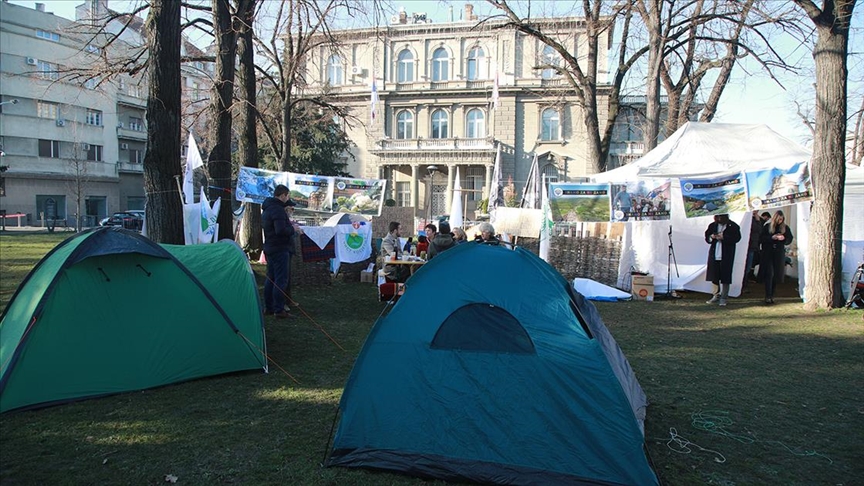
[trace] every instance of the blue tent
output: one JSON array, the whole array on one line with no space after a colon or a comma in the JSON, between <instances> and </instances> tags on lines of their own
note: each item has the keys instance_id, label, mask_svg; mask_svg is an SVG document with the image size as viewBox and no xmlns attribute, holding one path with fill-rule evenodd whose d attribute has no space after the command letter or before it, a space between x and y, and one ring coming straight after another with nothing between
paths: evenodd
<instances>
[{"instance_id":1,"label":"blue tent","mask_svg":"<svg viewBox=\"0 0 864 486\"><path fill-rule=\"evenodd\" d=\"M472 242L451 248L421 268L408 282L403 297L374 325L348 379L340 404L341 417L327 465L391 470L417 476L509 484L658 484L646 457L642 422L647 402L633 372L593 305L576 292L552 267L528 251Z\"/></svg>"}]
</instances>

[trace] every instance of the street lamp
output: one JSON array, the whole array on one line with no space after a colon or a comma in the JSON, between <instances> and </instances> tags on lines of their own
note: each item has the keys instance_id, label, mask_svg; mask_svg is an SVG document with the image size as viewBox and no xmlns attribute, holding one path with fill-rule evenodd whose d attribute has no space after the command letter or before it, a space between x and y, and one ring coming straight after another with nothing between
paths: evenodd
<instances>
[{"instance_id":1,"label":"street lamp","mask_svg":"<svg viewBox=\"0 0 864 486\"><path fill-rule=\"evenodd\" d=\"M16 104L20 101L17 99L11 99L13 100L4 101L0 102L0 106L7 104Z\"/></svg>"},{"instance_id":2,"label":"street lamp","mask_svg":"<svg viewBox=\"0 0 864 486\"><path fill-rule=\"evenodd\" d=\"M433 211L432 206L433 206L434 180L434 176L438 169L438 167L434 165L431 165L426 168L431 178L430 182L429 201L428 217L427 220L427 224L432 222L432 215Z\"/></svg>"}]
</instances>

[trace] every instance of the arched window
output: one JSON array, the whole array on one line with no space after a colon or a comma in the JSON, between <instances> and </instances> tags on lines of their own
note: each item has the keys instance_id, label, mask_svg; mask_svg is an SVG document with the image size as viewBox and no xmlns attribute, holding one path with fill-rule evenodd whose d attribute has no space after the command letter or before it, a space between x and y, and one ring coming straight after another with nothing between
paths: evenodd
<instances>
[{"instance_id":1,"label":"arched window","mask_svg":"<svg viewBox=\"0 0 864 486\"><path fill-rule=\"evenodd\" d=\"M474 47L469 51L467 61L467 79L471 81L481 79L484 71L485 63L485 54L482 48L478 47Z\"/></svg>"},{"instance_id":2,"label":"arched window","mask_svg":"<svg viewBox=\"0 0 864 486\"><path fill-rule=\"evenodd\" d=\"M431 122L432 127L431 138L438 139L448 138L449 130L448 131L449 119L449 115L445 110L437 109L432 113Z\"/></svg>"},{"instance_id":3,"label":"arched window","mask_svg":"<svg viewBox=\"0 0 864 486\"><path fill-rule=\"evenodd\" d=\"M398 112L396 122L396 130L397 128L396 137L398 139L410 139L414 138L414 114L407 110L402 110Z\"/></svg>"},{"instance_id":4,"label":"arched window","mask_svg":"<svg viewBox=\"0 0 864 486\"><path fill-rule=\"evenodd\" d=\"M449 57L445 48L439 48L434 51L432 58L432 81L437 82L449 80L448 70L449 66Z\"/></svg>"},{"instance_id":5,"label":"arched window","mask_svg":"<svg viewBox=\"0 0 864 486\"><path fill-rule=\"evenodd\" d=\"M549 141L554 140L560 140L560 118L558 110L554 108L548 108L543 111L541 117L541 125L542 129L541 134L541 140Z\"/></svg>"},{"instance_id":6,"label":"arched window","mask_svg":"<svg viewBox=\"0 0 864 486\"><path fill-rule=\"evenodd\" d=\"M482 138L486 136L485 117L485 113L480 109L475 108L468 111L466 118L466 138Z\"/></svg>"},{"instance_id":7,"label":"arched window","mask_svg":"<svg viewBox=\"0 0 864 486\"><path fill-rule=\"evenodd\" d=\"M404 49L397 55L397 82L414 82L414 57L412 53L409 49Z\"/></svg>"},{"instance_id":8,"label":"arched window","mask_svg":"<svg viewBox=\"0 0 864 486\"><path fill-rule=\"evenodd\" d=\"M343 82L343 64L340 56L336 55L331 55L328 60L327 67L327 83L333 86L341 85Z\"/></svg>"},{"instance_id":9,"label":"arched window","mask_svg":"<svg viewBox=\"0 0 864 486\"><path fill-rule=\"evenodd\" d=\"M541 65L561 66L561 58L557 51L547 44L543 49L541 56ZM552 68L548 67L541 70L541 79L552 79L558 77L557 71Z\"/></svg>"}]
</instances>

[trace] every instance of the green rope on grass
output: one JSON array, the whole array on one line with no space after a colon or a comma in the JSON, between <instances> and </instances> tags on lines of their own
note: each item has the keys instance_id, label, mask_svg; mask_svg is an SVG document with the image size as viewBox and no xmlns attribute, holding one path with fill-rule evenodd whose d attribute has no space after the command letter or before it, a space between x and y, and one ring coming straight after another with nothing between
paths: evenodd
<instances>
[{"instance_id":1,"label":"green rope on grass","mask_svg":"<svg viewBox=\"0 0 864 486\"><path fill-rule=\"evenodd\" d=\"M729 413L725 411L715 410L709 410L707 411L699 411L691 413L692 426L698 430L704 431L729 438L745 444L750 444L758 442L780 445L793 455L802 457L813 456L824 458L832 464L834 463L829 457L814 450L807 450L801 451L797 449L793 449L782 442L770 440L766 441L761 441L751 436L736 434L726 429L735 423L728 417Z\"/></svg>"}]
</instances>

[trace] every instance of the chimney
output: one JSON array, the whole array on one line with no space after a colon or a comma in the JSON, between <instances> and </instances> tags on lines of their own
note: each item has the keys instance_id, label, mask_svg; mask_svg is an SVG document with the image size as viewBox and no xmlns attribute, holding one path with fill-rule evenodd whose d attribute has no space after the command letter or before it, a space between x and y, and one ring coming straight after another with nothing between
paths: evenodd
<instances>
[{"instance_id":1,"label":"chimney","mask_svg":"<svg viewBox=\"0 0 864 486\"><path fill-rule=\"evenodd\" d=\"M474 8L472 4L465 4L464 10L465 14L465 20L468 21L475 21L479 18L474 14Z\"/></svg>"},{"instance_id":2,"label":"chimney","mask_svg":"<svg viewBox=\"0 0 864 486\"><path fill-rule=\"evenodd\" d=\"M408 23L407 18L407 12L403 9L405 8L400 8L398 15L399 19L399 24L406 24Z\"/></svg>"},{"instance_id":3,"label":"chimney","mask_svg":"<svg viewBox=\"0 0 864 486\"><path fill-rule=\"evenodd\" d=\"M41 12L45 12L45 4L43 3L35 3L35 7L37 11Z\"/></svg>"}]
</instances>

